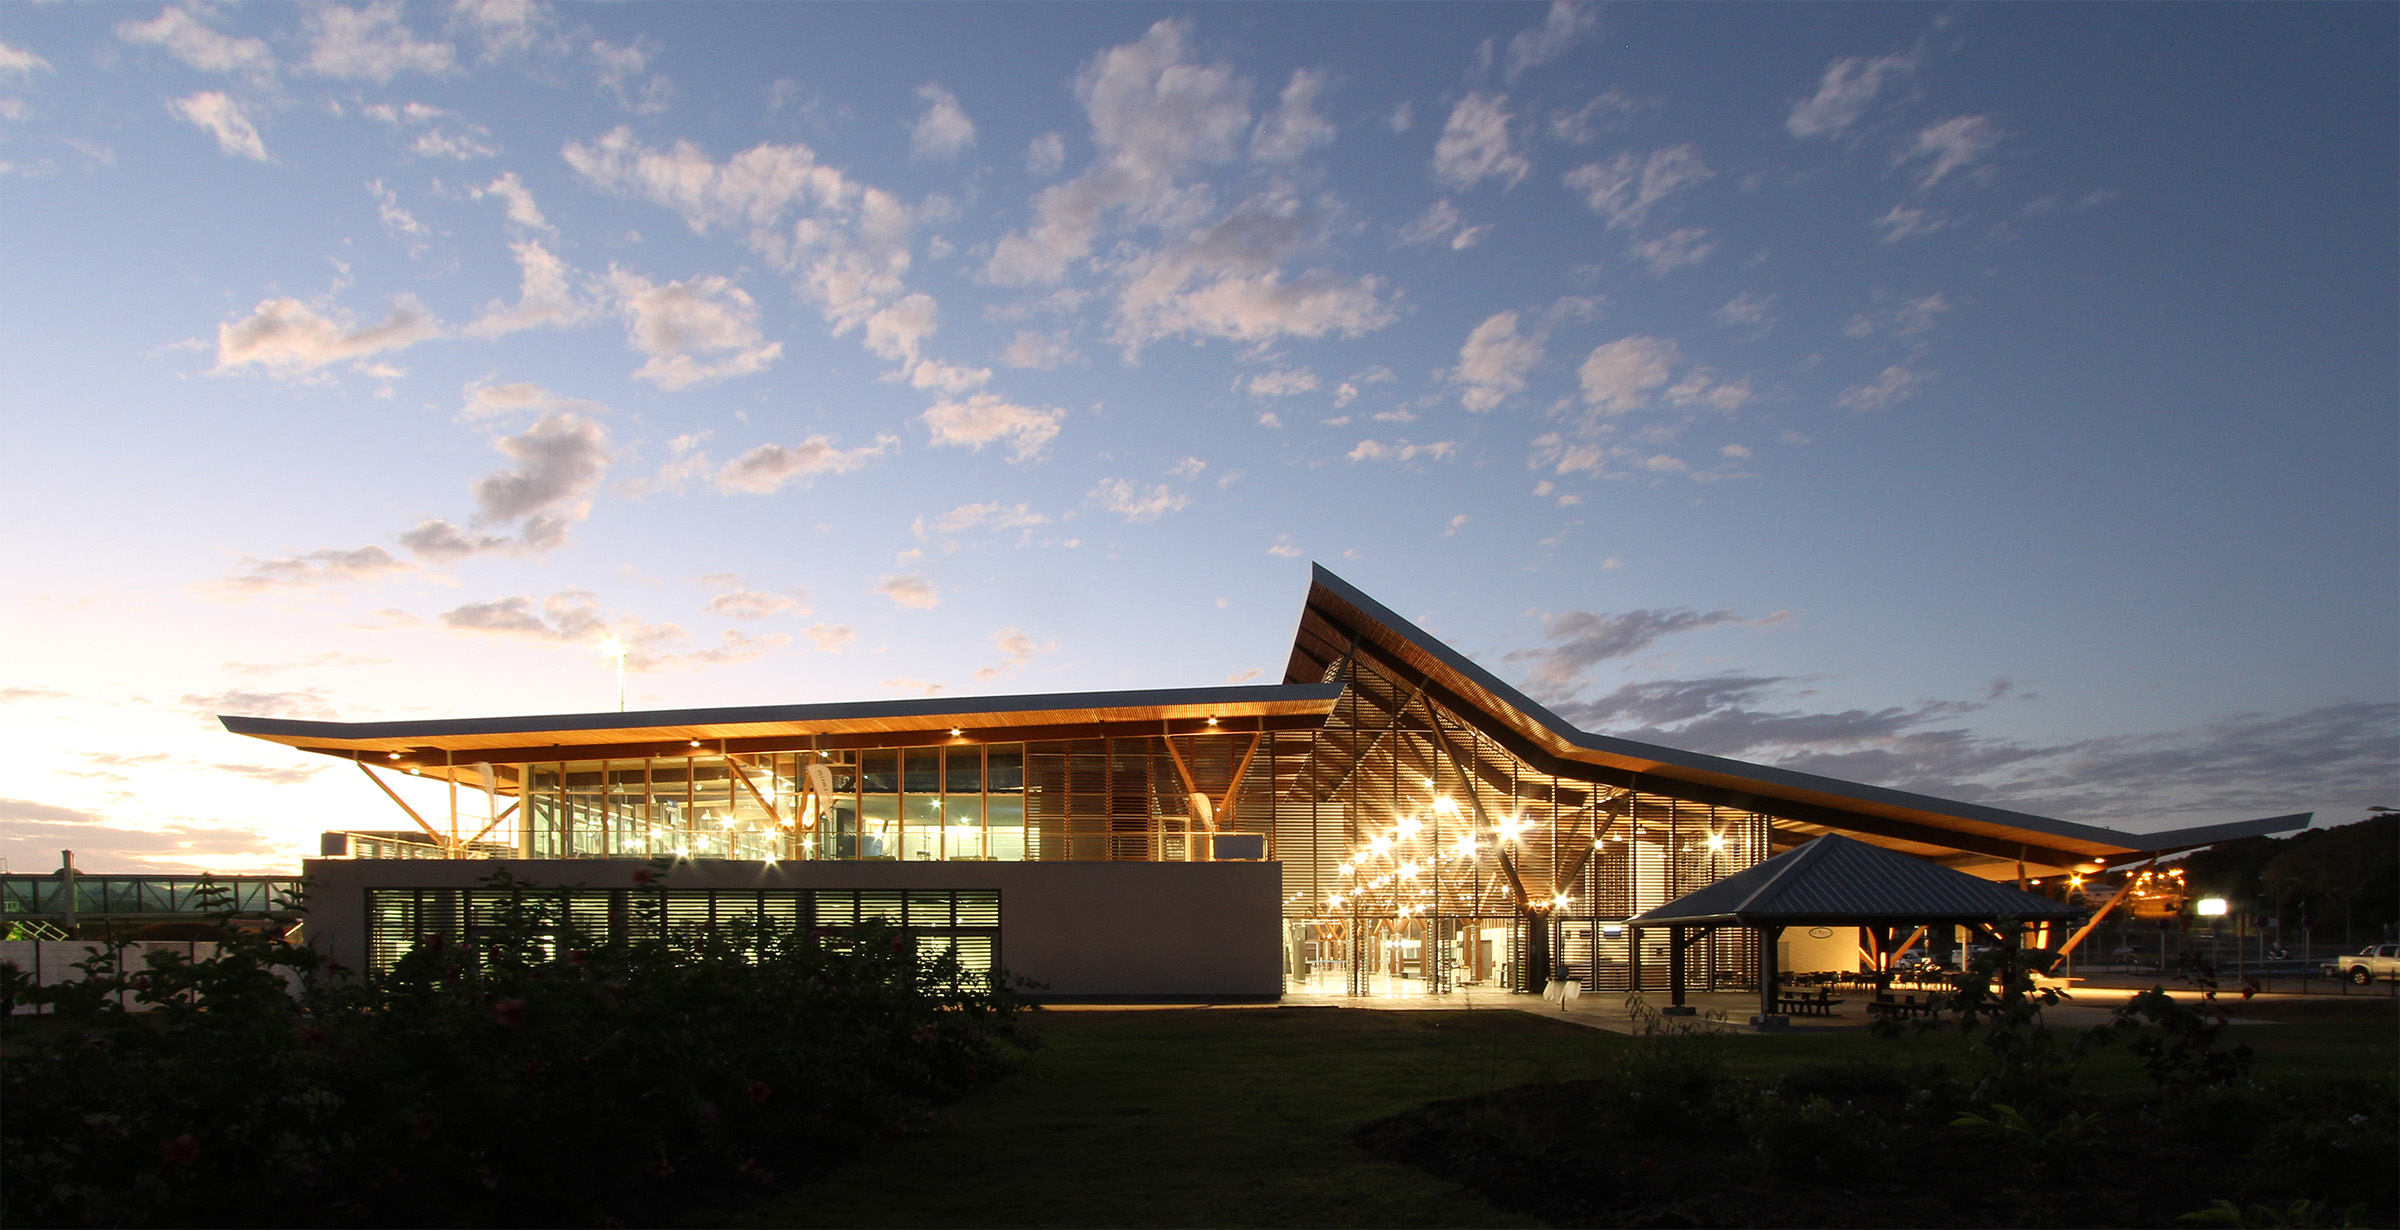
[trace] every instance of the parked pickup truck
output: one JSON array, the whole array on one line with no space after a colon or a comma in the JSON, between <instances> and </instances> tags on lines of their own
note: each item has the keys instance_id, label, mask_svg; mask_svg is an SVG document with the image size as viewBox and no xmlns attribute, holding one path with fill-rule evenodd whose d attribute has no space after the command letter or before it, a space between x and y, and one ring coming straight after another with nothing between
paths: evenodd
<instances>
[{"instance_id":1,"label":"parked pickup truck","mask_svg":"<svg viewBox=\"0 0 2400 1230\"><path fill-rule=\"evenodd\" d=\"M2366 985L2378 980L2400 978L2400 944L2384 943L2367 946L2357 954L2338 957L2323 966L2324 977L2332 978L2346 978L2355 985Z\"/></svg>"}]
</instances>

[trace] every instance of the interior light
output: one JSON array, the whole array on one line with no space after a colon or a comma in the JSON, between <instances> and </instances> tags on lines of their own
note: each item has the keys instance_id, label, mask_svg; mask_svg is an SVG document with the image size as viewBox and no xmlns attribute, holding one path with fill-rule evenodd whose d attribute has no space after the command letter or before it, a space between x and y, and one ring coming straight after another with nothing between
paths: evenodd
<instances>
[{"instance_id":1,"label":"interior light","mask_svg":"<svg viewBox=\"0 0 2400 1230\"><path fill-rule=\"evenodd\" d=\"M1356 871L1355 865L1346 861L1339 866L1339 873L1345 877L1355 875Z\"/></svg>"},{"instance_id":2,"label":"interior light","mask_svg":"<svg viewBox=\"0 0 2400 1230\"><path fill-rule=\"evenodd\" d=\"M1210 726L1214 726L1218 725L1218 718L1211 716L1206 719L1206 724Z\"/></svg>"},{"instance_id":3,"label":"interior light","mask_svg":"<svg viewBox=\"0 0 2400 1230\"><path fill-rule=\"evenodd\" d=\"M1436 797L1433 808L1438 812L1444 814L1456 814L1458 810L1457 802L1446 796Z\"/></svg>"},{"instance_id":4,"label":"interior light","mask_svg":"<svg viewBox=\"0 0 2400 1230\"><path fill-rule=\"evenodd\" d=\"M1712 849L1722 849L1726 844L1726 838L1721 834L1711 834L1707 839L1708 846Z\"/></svg>"},{"instance_id":5,"label":"interior light","mask_svg":"<svg viewBox=\"0 0 2400 1230\"><path fill-rule=\"evenodd\" d=\"M964 731L960 728L951 728L948 733L952 737L961 737Z\"/></svg>"},{"instance_id":6,"label":"interior light","mask_svg":"<svg viewBox=\"0 0 2400 1230\"><path fill-rule=\"evenodd\" d=\"M701 745L700 741L696 740L689 741L689 746L695 748L699 748Z\"/></svg>"},{"instance_id":7,"label":"interior light","mask_svg":"<svg viewBox=\"0 0 2400 1230\"><path fill-rule=\"evenodd\" d=\"M397 751L386 753L389 759L397 760L401 758L401 753Z\"/></svg>"}]
</instances>

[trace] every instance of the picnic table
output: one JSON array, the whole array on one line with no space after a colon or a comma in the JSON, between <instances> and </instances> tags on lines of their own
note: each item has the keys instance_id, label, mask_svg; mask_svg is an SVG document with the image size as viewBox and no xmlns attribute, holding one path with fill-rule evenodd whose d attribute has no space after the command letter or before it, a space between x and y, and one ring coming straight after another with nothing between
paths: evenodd
<instances>
[{"instance_id":1,"label":"picnic table","mask_svg":"<svg viewBox=\"0 0 2400 1230\"><path fill-rule=\"evenodd\" d=\"M1934 996L1929 995L1921 1002L1914 993L1897 1000L1893 1000L1887 995L1880 996L1868 1002L1867 1009L1870 1015L1906 1018L1933 1015L1939 1010Z\"/></svg>"},{"instance_id":2,"label":"picnic table","mask_svg":"<svg viewBox=\"0 0 2400 1230\"><path fill-rule=\"evenodd\" d=\"M1847 1001L1831 998L1830 988L1820 989L1815 995L1787 992L1778 995L1777 1004L1779 1010L1790 1014L1820 1016L1830 1016L1832 1007Z\"/></svg>"}]
</instances>

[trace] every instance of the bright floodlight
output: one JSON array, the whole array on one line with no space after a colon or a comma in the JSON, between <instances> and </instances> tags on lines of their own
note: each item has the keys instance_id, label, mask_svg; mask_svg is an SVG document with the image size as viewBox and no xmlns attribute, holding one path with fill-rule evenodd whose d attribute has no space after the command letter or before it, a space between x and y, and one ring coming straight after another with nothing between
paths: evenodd
<instances>
[{"instance_id":1,"label":"bright floodlight","mask_svg":"<svg viewBox=\"0 0 2400 1230\"><path fill-rule=\"evenodd\" d=\"M2228 913L2228 904L2226 900L2221 898L2206 898L2199 900L2196 904L2196 914L2203 916L2222 916Z\"/></svg>"}]
</instances>

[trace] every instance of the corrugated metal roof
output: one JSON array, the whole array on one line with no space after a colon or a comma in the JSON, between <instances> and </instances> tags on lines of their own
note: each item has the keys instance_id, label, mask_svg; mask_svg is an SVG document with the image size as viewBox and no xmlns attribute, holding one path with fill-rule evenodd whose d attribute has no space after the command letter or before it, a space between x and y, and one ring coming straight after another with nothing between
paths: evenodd
<instances>
[{"instance_id":1,"label":"corrugated metal roof","mask_svg":"<svg viewBox=\"0 0 2400 1230\"><path fill-rule=\"evenodd\" d=\"M1631 920L1638 925L1841 923L1927 923L2055 919L2085 914L2089 911L1836 834L1826 834L1750 869L1662 905Z\"/></svg>"}]
</instances>

